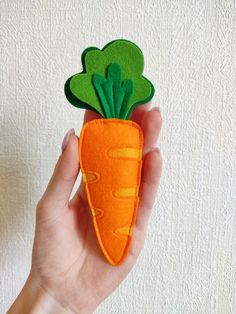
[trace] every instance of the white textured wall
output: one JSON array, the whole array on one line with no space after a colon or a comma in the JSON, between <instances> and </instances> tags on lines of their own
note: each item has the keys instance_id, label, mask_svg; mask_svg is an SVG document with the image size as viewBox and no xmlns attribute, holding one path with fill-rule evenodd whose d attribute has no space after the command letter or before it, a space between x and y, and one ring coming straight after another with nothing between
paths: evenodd
<instances>
[{"instance_id":1,"label":"white textured wall","mask_svg":"<svg viewBox=\"0 0 236 314\"><path fill-rule=\"evenodd\" d=\"M80 70L80 55L84 48L91 45L101 47L114 38L125 38L135 41L142 49L146 58L145 74L155 83L156 94L152 103L161 107L164 123L159 145L163 153L164 166L161 184L150 224L145 248L133 271L115 293L98 309L96 313L149 314L236 314L236 103L236 73L235 69L236 41L236 13L234 0L181 0L177 1L161 0L96 1L92 0L0 0L0 11L1 54L0 63L0 182L0 294L1 314L5 311L20 289L29 270L34 227L35 206L49 178L60 150L61 141L67 129L74 127L78 133L81 127L83 112L68 104L63 93L64 82L71 75Z\"/></svg>"}]
</instances>

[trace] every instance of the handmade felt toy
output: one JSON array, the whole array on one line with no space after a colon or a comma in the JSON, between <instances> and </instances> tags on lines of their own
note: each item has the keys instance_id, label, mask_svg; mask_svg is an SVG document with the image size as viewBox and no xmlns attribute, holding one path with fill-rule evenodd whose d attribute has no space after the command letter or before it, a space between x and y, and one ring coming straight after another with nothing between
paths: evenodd
<instances>
[{"instance_id":1,"label":"handmade felt toy","mask_svg":"<svg viewBox=\"0 0 236 314\"><path fill-rule=\"evenodd\" d=\"M129 119L131 113L136 106L143 104L150 100L154 94L154 88L150 81L143 76L144 58L140 48L128 40L116 40L109 43L102 49L91 47L86 49L82 55L83 71L72 76L65 82L65 94L69 102L76 107L93 110L101 115L101 119L95 119L84 124L81 132L79 145L80 163L84 183L97 237L102 251L108 262L113 265L118 265L126 258L131 241L133 227L135 223L139 199L139 189L141 177L143 138L143 133L139 125Z\"/></svg>"}]
</instances>

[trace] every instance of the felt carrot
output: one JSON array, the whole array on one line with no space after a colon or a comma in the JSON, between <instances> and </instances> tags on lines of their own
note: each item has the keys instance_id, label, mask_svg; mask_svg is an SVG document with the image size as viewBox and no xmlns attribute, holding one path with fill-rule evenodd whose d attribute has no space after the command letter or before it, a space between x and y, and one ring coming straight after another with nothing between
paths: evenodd
<instances>
[{"instance_id":1,"label":"felt carrot","mask_svg":"<svg viewBox=\"0 0 236 314\"><path fill-rule=\"evenodd\" d=\"M119 265L127 256L132 237L132 233L135 222L139 200L139 189L141 176L142 160L143 136L142 130L139 125L129 119L131 112L136 106L147 102L154 96L154 87L143 75L144 59L141 50L132 42L125 40L117 40L107 44L101 51L97 48L87 48L82 55L83 71L74 75L67 80L65 86L65 94L70 103L79 108L91 109L99 113L103 117L85 123L81 131L79 148L81 169L97 237L102 251L108 262L113 265Z\"/></svg>"}]
</instances>

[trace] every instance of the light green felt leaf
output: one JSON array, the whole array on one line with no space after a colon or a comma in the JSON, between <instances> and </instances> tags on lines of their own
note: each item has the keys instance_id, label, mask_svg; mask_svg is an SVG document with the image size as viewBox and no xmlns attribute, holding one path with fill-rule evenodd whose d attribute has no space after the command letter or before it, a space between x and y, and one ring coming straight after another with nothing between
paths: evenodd
<instances>
[{"instance_id":1,"label":"light green felt leaf","mask_svg":"<svg viewBox=\"0 0 236 314\"><path fill-rule=\"evenodd\" d=\"M82 56L83 72L76 74L70 78L70 80L65 89L67 99L74 105L81 108L91 108L99 113L104 117L108 118L113 117L124 119L128 119L133 108L150 100L154 94L154 87L147 79L142 76L144 65L144 58L141 50L132 42L125 40L117 40L108 44L101 50L94 48L89 48L85 50ZM99 80L97 76L103 77L105 80L102 84L102 80L96 87L93 83L95 73L97 77L94 81ZM121 70L117 75L117 68L115 66L108 71L108 67L112 64L117 64ZM124 82L122 87L126 92L123 98L120 89L119 82ZM100 97L103 92L106 102L103 104ZM130 86L132 83L132 94ZM70 101L72 97L74 101ZM126 91L128 87L129 92Z\"/></svg>"}]
</instances>

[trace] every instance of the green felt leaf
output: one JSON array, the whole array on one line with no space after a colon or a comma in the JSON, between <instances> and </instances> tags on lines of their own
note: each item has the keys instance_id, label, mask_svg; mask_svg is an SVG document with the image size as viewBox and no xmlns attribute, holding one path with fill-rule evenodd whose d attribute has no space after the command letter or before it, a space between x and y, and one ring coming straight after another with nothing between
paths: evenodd
<instances>
[{"instance_id":1,"label":"green felt leaf","mask_svg":"<svg viewBox=\"0 0 236 314\"><path fill-rule=\"evenodd\" d=\"M101 104L104 109L106 118L113 118L115 117L124 118L123 111L125 111L127 107L128 103L133 91L133 81L127 80L121 81L121 69L119 64L113 63L108 66L107 74L107 78L106 78L99 74L95 73L92 78L95 89L96 90Z\"/></svg>"},{"instance_id":2,"label":"green felt leaf","mask_svg":"<svg viewBox=\"0 0 236 314\"><path fill-rule=\"evenodd\" d=\"M154 88L150 81L142 76L144 65L144 58L141 50L133 43L127 40L115 40L106 45L102 50L92 47L88 48L83 52L82 57L83 71L72 76L65 84L65 94L70 103L81 108L88 108L96 111L104 117L109 118L114 117L124 119L128 119L132 111L136 106L147 102L154 96Z\"/></svg>"}]
</instances>

